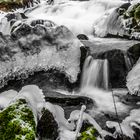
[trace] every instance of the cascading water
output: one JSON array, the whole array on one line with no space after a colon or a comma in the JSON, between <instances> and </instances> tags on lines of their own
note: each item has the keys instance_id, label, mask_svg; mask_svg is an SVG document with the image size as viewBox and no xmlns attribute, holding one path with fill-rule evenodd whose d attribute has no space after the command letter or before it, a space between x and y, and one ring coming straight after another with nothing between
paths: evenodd
<instances>
[{"instance_id":1,"label":"cascading water","mask_svg":"<svg viewBox=\"0 0 140 140\"><path fill-rule=\"evenodd\" d=\"M107 59L103 60L98 59L94 59L90 56L88 56L85 61L84 67L83 68L83 72L81 84L81 89L88 87L97 88L101 88L107 90L108 88L108 63Z\"/></svg>"},{"instance_id":2,"label":"cascading water","mask_svg":"<svg viewBox=\"0 0 140 140\"><path fill-rule=\"evenodd\" d=\"M25 13L25 15L31 19L43 19L50 20L54 22L58 25L64 25L70 29L75 35L82 34L91 35L93 34L94 26L95 24L96 26L96 22L98 19L102 22L100 19L105 17L104 14L112 9L116 8L124 3L124 1L120 0L97 0L81 1L61 0L54 0L54 2L53 3L49 5L45 0L41 0L39 5L35 8L27 10L18 10L21 12ZM3 31L4 35L5 34L9 33L4 31L6 30L4 30L6 27L0 25L1 28L0 31ZM7 25L7 23L5 23L9 21L3 21L3 23L1 24ZM19 11L14 11L17 12ZM1 20L1 15L0 18Z\"/></svg>"}]
</instances>

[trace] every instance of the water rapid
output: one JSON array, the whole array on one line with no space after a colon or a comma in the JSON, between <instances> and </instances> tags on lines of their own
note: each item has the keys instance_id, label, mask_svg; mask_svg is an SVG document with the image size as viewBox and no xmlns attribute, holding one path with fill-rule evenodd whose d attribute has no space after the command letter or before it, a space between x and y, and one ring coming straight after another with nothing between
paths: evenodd
<instances>
[{"instance_id":1,"label":"water rapid","mask_svg":"<svg viewBox=\"0 0 140 140\"><path fill-rule=\"evenodd\" d=\"M99 88L107 90L108 88L108 82L109 84L108 77L109 72L108 69L108 61L107 59L103 60L98 59L94 59L90 56L88 56L85 61L85 63L83 69L82 79L81 84L81 89L85 88L86 87Z\"/></svg>"}]
</instances>

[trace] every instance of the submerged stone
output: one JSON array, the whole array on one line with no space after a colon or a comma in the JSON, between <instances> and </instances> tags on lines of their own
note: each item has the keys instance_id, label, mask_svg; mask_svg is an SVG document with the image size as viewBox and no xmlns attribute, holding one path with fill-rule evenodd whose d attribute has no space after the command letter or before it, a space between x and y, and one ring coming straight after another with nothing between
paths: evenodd
<instances>
[{"instance_id":1,"label":"submerged stone","mask_svg":"<svg viewBox=\"0 0 140 140\"><path fill-rule=\"evenodd\" d=\"M84 34L80 34L76 36L78 37L77 38L81 40L89 40L89 38Z\"/></svg>"}]
</instances>

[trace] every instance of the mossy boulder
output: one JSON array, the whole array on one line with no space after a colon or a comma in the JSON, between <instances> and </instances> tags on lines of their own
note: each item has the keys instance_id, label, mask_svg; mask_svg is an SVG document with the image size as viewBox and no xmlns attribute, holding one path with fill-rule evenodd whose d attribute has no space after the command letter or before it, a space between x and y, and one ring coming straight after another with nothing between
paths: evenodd
<instances>
[{"instance_id":1,"label":"mossy boulder","mask_svg":"<svg viewBox=\"0 0 140 140\"><path fill-rule=\"evenodd\" d=\"M27 6L28 7L31 5L33 5L33 0L1 0L0 3L0 10L5 11L9 11L13 9L19 8Z\"/></svg>"},{"instance_id":2,"label":"mossy boulder","mask_svg":"<svg viewBox=\"0 0 140 140\"><path fill-rule=\"evenodd\" d=\"M137 8L140 4L140 3L135 3L137 4L132 5L128 8L127 13L129 17L134 17L135 13L135 12Z\"/></svg>"},{"instance_id":3,"label":"mossy boulder","mask_svg":"<svg viewBox=\"0 0 140 140\"><path fill-rule=\"evenodd\" d=\"M138 23L140 20L140 3L139 5L135 10L134 17Z\"/></svg>"},{"instance_id":4,"label":"mossy boulder","mask_svg":"<svg viewBox=\"0 0 140 140\"><path fill-rule=\"evenodd\" d=\"M99 134L97 130L93 127L89 127L88 129L87 127L87 130L82 132L80 138L79 136L78 140L97 140L97 138Z\"/></svg>"},{"instance_id":5,"label":"mossy boulder","mask_svg":"<svg viewBox=\"0 0 140 140\"><path fill-rule=\"evenodd\" d=\"M0 113L0 139L3 140L35 140L35 132L36 134L35 127L35 123L34 116L32 111L26 102L25 99L20 99L13 103L8 107L2 111Z\"/></svg>"},{"instance_id":6,"label":"mossy boulder","mask_svg":"<svg viewBox=\"0 0 140 140\"><path fill-rule=\"evenodd\" d=\"M124 18L134 18L138 23L140 19L140 3L136 3L136 4L130 6L126 12L124 14Z\"/></svg>"}]
</instances>

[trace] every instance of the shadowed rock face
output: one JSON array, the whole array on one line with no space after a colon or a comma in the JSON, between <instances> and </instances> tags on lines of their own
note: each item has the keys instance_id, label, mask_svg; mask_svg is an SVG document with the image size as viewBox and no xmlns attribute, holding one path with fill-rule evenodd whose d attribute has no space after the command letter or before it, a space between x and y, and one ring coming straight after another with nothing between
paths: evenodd
<instances>
[{"instance_id":1,"label":"shadowed rock face","mask_svg":"<svg viewBox=\"0 0 140 140\"><path fill-rule=\"evenodd\" d=\"M39 136L39 140L42 140L43 138L46 139L56 140L59 135L58 132L58 125L54 118L53 114L48 110L46 109L43 114L39 121L38 122L37 128L37 132Z\"/></svg>"},{"instance_id":2,"label":"shadowed rock face","mask_svg":"<svg viewBox=\"0 0 140 140\"><path fill-rule=\"evenodd\" d=\"M14 77L17 77L17 79L25 79L30 75L31 75L35 72L42 71L46 71L50 69L56 69L65 74L68 78L70 82L75 82L80 71L80 61L81 53L80 48L82 45L80 41L65 27L63 26L57 26L53 23L50 21L38 20L29 22L31 23L26 23L26 18L25 20L19 23L18 21L14 23L11 29L11 34L8 36L0 35L0 63L1 67L0 74L1 75L0 79L1 83L0 86L2 87L5 83L6 85L6 81L14 79Z\"/></svg>"},{"instance_id":3,"label":"shadowed rock face","mask_svg":"<svg viewBox=\"0 0 140 140\"><path fill-rule=\"evenodd\" d=\"M132 56L134 61L134 63L136 63L140 56L140 43L136 44L129 48L128 51Z\"/></svg>"}]
</instances>

